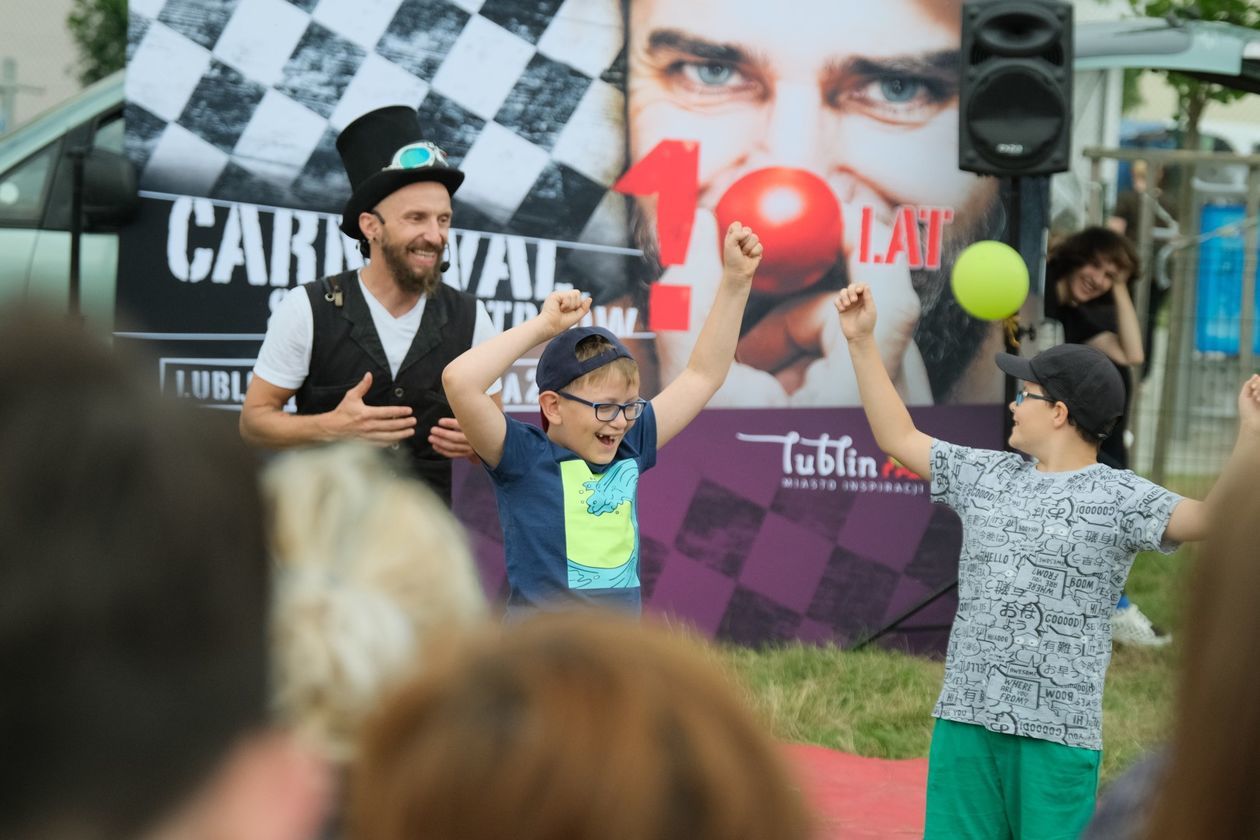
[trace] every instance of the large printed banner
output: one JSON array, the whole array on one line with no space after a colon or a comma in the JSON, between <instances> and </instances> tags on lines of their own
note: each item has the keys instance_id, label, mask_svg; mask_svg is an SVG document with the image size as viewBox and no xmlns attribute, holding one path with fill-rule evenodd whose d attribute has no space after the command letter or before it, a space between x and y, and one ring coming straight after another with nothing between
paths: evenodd
<instances>
[{"instance_id":1,"label":"large printed banner","mask_svg":"<svg viewBox=\"0 0 1260 840\"><path fill-rule=\"evenodd\" d=\"M400 103L418 108L423 129L468 176L457 196L446 282L478 295L501 330L526 321L552 289L576 287L594 296L592 319L629 340L641 364L644 396L651 396L684 366L720 275L719 231L733 218L754 226L767 246L731 377L712 405L667 451L641 487L642 573L649 607L668 610L724 637L750 642L793 637L849 643L876 631L950 583L956 571L958 521L928 503L926 483L880 455L869 435L831 299L846 282L870 282L880 309L882 354L923 429L975 445L1001 446L1001 382L990 359L1002 340L996 328L965 315L949 293L948 269L963 246L1004 232L996 182L957 170L959 3L930 0L787 0L774 9L745 0L132 0L127 83L127 150L141 172L142 214L121 238L118 339L142 343L160 359L155 372L167 392L217 408L239 407L270 312L294 286L362 263L357 246L336 229L350 187L333 144L340 129L367 110ZM501 545L486 478L469 468L458 473L457 510L478 536L488 586L502 581ZM505 377L504 402L509 411L536 412L533 359L523 359ZM949 615L948 598L905 624L941 624Z\"/></svg>"}]
</instances>

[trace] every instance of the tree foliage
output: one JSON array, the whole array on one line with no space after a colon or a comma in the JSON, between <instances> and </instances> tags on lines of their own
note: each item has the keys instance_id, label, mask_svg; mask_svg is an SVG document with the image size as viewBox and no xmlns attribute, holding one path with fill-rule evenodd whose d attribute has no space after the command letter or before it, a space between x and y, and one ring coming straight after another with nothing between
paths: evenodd
<instances>
[{"instance_id":1,"label":"tree foliage","mask_svg":"<svg viewBox=\"0 0 1260 840\"><path fill-rule=\"evenodd\" d=\"M1148 17L1211 21L1231 24L1260 30L1260 5L1253 0L1128 0L1130 6L1140 15ZM1178 72L1161 70L1168 83L1178 95L1180 110L1178 119L1187 148L1196 148L1200 134L1199 125L1206 107L1210 102L1227 103L1240 99L1246 93L1213 83L1203 81Z\"/></svg>"},{"instance_id":2,"label":"tree foliage","mask_svg":"<svg viewBox=\"0 0 1260 840\"><path fill-rule=\"evenodd\" d=\"M127 0L74 0L72 8L67 17L67 26L78 49L78 77L80 82L86 85L124 67L126 56L128 17Z\"/></svg>"}]
</instances>

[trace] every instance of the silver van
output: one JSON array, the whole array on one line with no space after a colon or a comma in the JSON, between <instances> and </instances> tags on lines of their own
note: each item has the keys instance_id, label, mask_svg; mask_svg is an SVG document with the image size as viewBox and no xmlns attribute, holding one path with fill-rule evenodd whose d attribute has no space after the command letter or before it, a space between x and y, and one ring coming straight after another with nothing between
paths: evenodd
<instances>
[{"instance_id":1,"label":"silver van","mask_svg":"<svg viewBox=\"0 0 1260 840\"><path fill-rule=\"evenodd\" d=\"M105 335L113 331L118 250L117 229L131 217L138 203L134 168L123 155L124 73L120 71L92 85L50 111L0 137L0 304L18 300L35 302L82 314L92 329ZM75 201L81 201L82 234L78 239L78 283L71 278L76 248L74 216Z\"/></svg>"}]
</instances>

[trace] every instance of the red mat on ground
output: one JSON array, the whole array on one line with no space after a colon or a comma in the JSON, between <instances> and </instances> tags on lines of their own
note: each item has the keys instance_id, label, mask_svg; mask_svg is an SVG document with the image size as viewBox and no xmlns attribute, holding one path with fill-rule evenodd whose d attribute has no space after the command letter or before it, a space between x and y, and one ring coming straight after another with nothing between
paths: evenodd
<instances>
[{"instance_id":1,"label":"red mat on ground","mask_svg":"<svg viewBox=\"0 0 1260 840\"><path fill-rule=\"evenodd\" d=\"M784 748L821 823L820 840L841 840L845 838L921 838L923 834L927 759L893 760L865 758L813 745L789 744Z\"/></svg>"}]
</instances>

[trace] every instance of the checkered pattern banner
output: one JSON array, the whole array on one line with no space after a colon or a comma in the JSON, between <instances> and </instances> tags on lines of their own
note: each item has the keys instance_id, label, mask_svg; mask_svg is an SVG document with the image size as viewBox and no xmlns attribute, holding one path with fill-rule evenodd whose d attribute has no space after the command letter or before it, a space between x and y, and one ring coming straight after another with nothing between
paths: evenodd
<instances>
[{"instance_id":1,"label":"checkered pattern banner","mask_svg":"<svg viewBox=\"0 0 1260 840\"><path fill-rule=\"evenodd\" d=\"M128 152L140 169L141 190L339 213L350 188L333 142L351 120L380 106L406 104L419 109L422 128L468 176L455 204L461 228L615 245L626 237L624 201L608 191L623 166L622 24L616 0L253 0L132 0L127 85Z\"/></svg>"}]
</instances>

